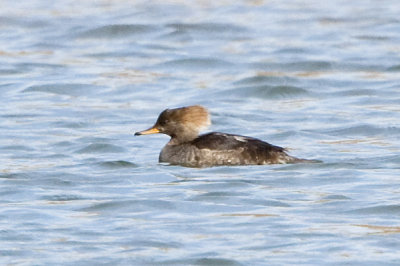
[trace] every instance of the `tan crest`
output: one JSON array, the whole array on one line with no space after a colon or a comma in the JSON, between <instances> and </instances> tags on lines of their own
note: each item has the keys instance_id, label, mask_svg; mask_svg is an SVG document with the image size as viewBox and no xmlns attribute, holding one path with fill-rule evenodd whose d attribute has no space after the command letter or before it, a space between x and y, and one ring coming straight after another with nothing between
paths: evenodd
<instances>
[{"instance_id":1,"label":"tan crest","mask_svg":"<svg viewBox=\"0 0 400 266\"><path fill-rule=\"evenodd\" d=\"M174 110L176 110L177 117L180 121L182 123L187 125L199 129L197 130L205 129L211 124L210 117L207 109L199 105L196 105L192 106L185 107L179 108Z\"/></svg>"}]
</instances>

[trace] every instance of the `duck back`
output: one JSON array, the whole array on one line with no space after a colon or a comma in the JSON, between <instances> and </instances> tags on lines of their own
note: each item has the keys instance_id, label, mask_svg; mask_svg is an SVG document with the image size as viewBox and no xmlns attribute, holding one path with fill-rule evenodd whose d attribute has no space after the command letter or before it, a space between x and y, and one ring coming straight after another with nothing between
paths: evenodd
<instances>
[{"instance_id":1,"label":"duck back","mask_svg":"<svg viewBox=\"0 0 400 266\"><path fill-rule=\"evenodd\" d=\"M238 135L215 132L211 132L200 136L189 142L174 145L168 144L164 147L160 154L159 161L174 164L195 167L205 167L221 165L247 165L266 164L289 163L301 162L302 159L295 158L287 154L282 147L272 145L259 139Z\"/></svg>"}]
</instances>

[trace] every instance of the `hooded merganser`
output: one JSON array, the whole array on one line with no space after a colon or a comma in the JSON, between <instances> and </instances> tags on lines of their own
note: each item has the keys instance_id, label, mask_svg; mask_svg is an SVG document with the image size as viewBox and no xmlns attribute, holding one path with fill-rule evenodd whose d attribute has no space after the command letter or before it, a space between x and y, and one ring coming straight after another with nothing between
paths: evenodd
<instances>
[{"instance_id":1,"label":"hooded merganser","mask_svg":"<svg viewBox=\"0 0 400 266\"><path fill-rule=\"evenodd\" d=\"M315 160L308 160L296 158L291 156L286 153L284 148L272 145L261 140L251 137L215 132L199 135L199 130L210 125L210 120L208 111L204 107L197 105L179 108L164 110L159 116L154 126L149 129L135 133L135 135L143 135L159 133L163 133L169 135L171 139L162 150L159 156L159 162L165 162L176 165L180 165L190 167L208 167L222 165L252 165L319 162Z\"/></svg>"}]
</instances>

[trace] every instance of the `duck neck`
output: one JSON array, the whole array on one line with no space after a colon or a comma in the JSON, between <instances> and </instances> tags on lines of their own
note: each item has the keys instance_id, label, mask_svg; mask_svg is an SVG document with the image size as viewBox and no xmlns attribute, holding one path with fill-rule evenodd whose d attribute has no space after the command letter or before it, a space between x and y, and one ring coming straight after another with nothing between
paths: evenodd
<instances>
[{"instance_id":1,"label":"duck neck","mask_svg":"<svg viewBox=\"0 0 400 266\"><path fill-rule=\"evenodd\" d=\"M194 134L184 134L177 136L175 136L173 135L168 143L168 145L177 145L190 142L196 138L197 138L198 134L196 133Z\"/></svg>"},{"instance_id":2,"label":"duck neck","mask_svg":"<svg viewBox=\"0 0 400 266\"><path fill-rule=\"evenodd\" d=\"M195 127L184 124L178 124L173 127L172 130L167 130L165 133L171 137L171 139L168 144L171 145L177 145L189 142L197 138L199 133L198 129Z\"/></svg>"}]
</instances>

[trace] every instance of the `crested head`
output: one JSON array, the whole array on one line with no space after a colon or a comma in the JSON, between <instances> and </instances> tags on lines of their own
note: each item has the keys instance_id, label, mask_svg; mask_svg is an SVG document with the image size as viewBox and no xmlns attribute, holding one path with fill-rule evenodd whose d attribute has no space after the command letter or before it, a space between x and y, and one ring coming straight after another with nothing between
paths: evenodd
<instances>
[{"instance_id":1,"label":"crested head","mask_svg":"<svg viewBox=\"0 0 400 266\"><path fill-rule=\"evenodd\" d=\"M137 135L141 135L157 133L163 133L168 135L172 137L170 144L177 144L190 141L194 139L198 136L200 130L207 128L211 124L209 114L206 108L199 105L190 106L172 109L167 109L162 112L159 116L154 126L147 130L135 133Z\"/></svg>"},{"instance_id":2,"label":"crested head","mask_svg":"<svg viewBox=\"0 0 400 266\"><path fill-rule=\"evenodd\" d=\"M207 109L202 106L198 105L190 106L172 109L167 109L161 114L159 118L165 118L167 121L181 124L196 130L199 131L207 128L211 124L210 119L209 113L208 113Z\"/></svg>"},{"instance_id":3,"label":"crested head","mask_svg":"<svg viewBox=\"0 0 400 266\"><path fill-rule=\"evenodd\" d=\"M167 134L172 137L172 143L180 143L190 141L194 139L198 136L200 130L207 128L210 124L210 120L209 115L207 109L199 105L164 110L160 115L155 125L155 127L159 128L161 133Z\"/></svg>"}]
</instances>

